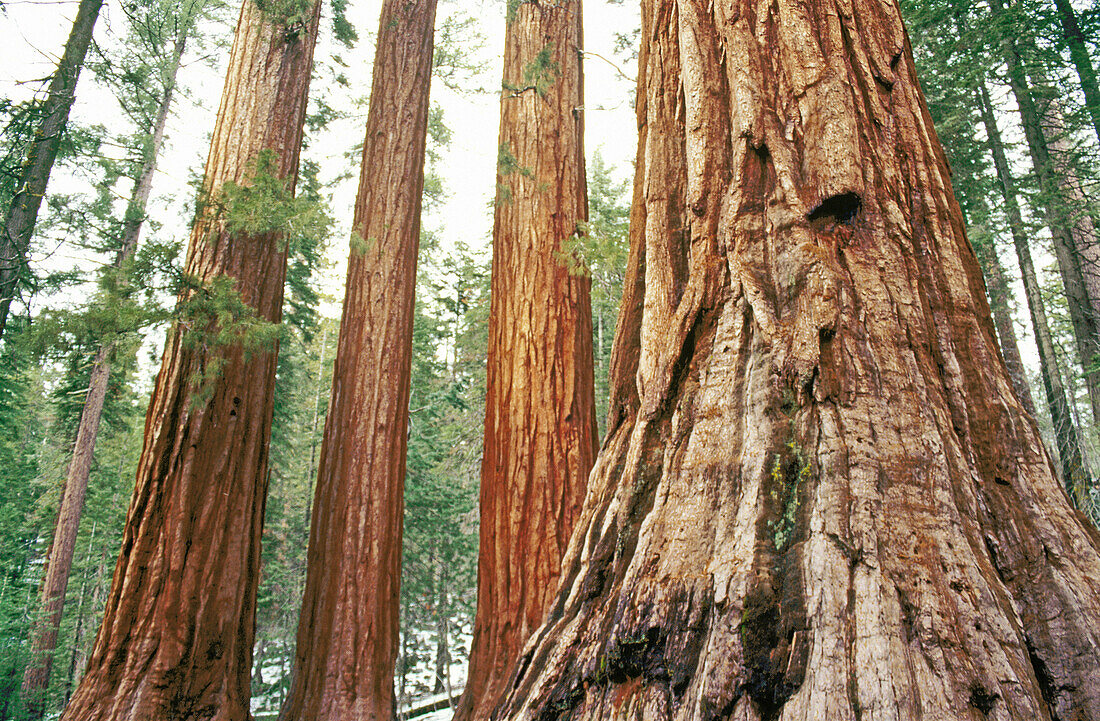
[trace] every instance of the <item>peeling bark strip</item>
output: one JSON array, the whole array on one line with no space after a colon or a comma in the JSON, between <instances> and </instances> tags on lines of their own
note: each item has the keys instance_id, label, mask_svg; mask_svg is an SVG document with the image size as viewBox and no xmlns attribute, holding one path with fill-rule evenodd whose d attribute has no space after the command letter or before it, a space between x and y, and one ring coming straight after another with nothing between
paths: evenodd
<instances>
[{"instance_id":1,"label":"peeling bark strip","mask_svg":"<svg viewBox=\"0 0 1100 721\"><path fill-rule=\"evenodd\" d=\"M145 441L119 559L104 617L86 672L62 718L73 721L146 721L150 719L247 720L262 518L265 499L276 349L245 356L238 348L225 350L226 361L210 392L197 404L191 377L213 360L212 353L183 342L184 329L178 326L169 338L146 421ZM246 0L241 12L205 176L204 191L212 195L227 182L243 183L263 151L272 152L272 173L295 183L320 4L316 2L304 26L291 31L268 22L252 0ZM242 299L263 319L277 323L281 316L286 257L285 241L271 235L252 236L228 233L211 212L198 219L191 238L185 272L206 283L226 274L235 279Z\"/></svg>"},{"instance_id":2,"label":"peeling bark strip","mask_svg":"<svg viewBox=\"0 0 1100 721\"><path fill-rule=\"evenodd\" d=\"M343 312L330 404L323 439L312 519L307 578L290 692L279 719L283 721L388 721L394 714L393 676L398 640L399 591L414 299L437 0L387 0L383 3Z\"/></svg>"},{"instance_id":3,"label":"peeling bark strip","mask_svg":"<svg viewBox=\"0 0 1100 721\"><path fill-rule=\"evenodd\" d=\"M966 239L946 164L921 95L897 5L876 0L644 1L640 108L645 114L642 210L644 263L633 261L631 271L644 273L645 302L640 325L636 412L630 403L596 463L583 513L563 563L563 584L545 622L525 648L493 719L804 720L1100 719L1100 536L1073 511L999 357L977 262Z\"/></svg>"},{"instance_id":4,"label":"peeling bark strip","mask_svg":"<svg viewBox=\"0 0 1100 721\"><path fill-rule=\"evenodd\" d=\"M596 456L598 432L595 415L590 280L570 267L565 252L587 217L587 191L584 171L580 0L551 3L511 3L506 36L490 312L485 437L480 496L481 515L477 610L466 689L455 716L456 721L484 720L504 690L508 672L523 645L544 616L558 582L561 559L583 502L587 477Z\"/></svg>"}]
</instances>

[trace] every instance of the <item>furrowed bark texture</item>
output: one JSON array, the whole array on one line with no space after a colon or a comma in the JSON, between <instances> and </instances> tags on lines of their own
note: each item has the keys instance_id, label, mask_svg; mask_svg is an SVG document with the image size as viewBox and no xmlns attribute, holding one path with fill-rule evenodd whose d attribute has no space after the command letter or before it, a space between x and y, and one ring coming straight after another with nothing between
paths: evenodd
<instances>
[{"instance_id":1,"label":"furrowed bark texture","mask_svg":"<svg viewBox=\"0 0 1100 721\"><path fill-rule=\"evenodd\" d=\"M53 541L48 552L44 577L40 594L44 612L36 621L30 635L32 655L23 677L21 694L30 716L40 718L45 710L45 693L48 688L80 522L111 373L110 360L115 344L111 341L100 348L96 353L65 483ZM185 33L178 38L171 55L170 80L161 99L150 135L145 160L138 175L124 220L120 244L112 268L117 272L129 264L135 254L149 199L158 156L164 140L166 124L171 107L175 82L186 40Z\"/></svg>"},{"instance_id":2,"label":"furrowed bark texture","mask_svg":"<svg viewBox=\"0 0 1100 721\"><path fill-rule=\"evenodd\" d=\"M596 456L598 433L595 414L590 280L570 268L567 247L587 218L587 192L584 166L581 49L581 1L570 0L554 3L518 3L510 13L506 37L489 333L485 442L481 477L478 600L467 685L455 721L485 720L504 689L508 671L528 637L540 623L557 586L560 563L583 500L587 477Z\"/></svg>"},{"instance_id":3,"label":"furrowed bark texture","mask_svg":"<svg viewBox=\"0 0 1100 721\"><path fill-rule=\"evenodd\" d=\"M299 626L291 690L280 717L284 721L335 719L351 721L389 721L394 715L393 673L397 653L400 570L414 299L436 8L436 0L388 0L383 4L341 328L313 508L306 588Z\"/></svg>"},{"instance_id":4,"label":"furrowed bark texture","mask_svg":"<svg viewBox=\"0 0 1100 721\"><path fill-rule=\"evenodd\" d=\"M4 331L11 303L17 293L19 279L26 266L28 248L55 159L58 153L69 114L74 102L77 83L102 5L104 0L81 0L71 32L42 106L42 122L30 147L22 172L20 183L6 212L4 225L0 232L0 338Z\"/></svg>"},{"instance_id":5,"label":"furrowed bark texture","mask_svg":"<svg viewBox=\"0 0 1100 721\"><path fill-rule=\"evenodd\" d=\"M643 29L645 109L645 296L637 374L639 411L607 440L593 473L583 513L564 560L560 593L516 666L496 719L768 719L1098 719L1100 711L1100 538L1071 507L1000 359L978 264L965 236L946 163L922 98L897 6L872 0L645 2L651 13Z\"/></svg>"},{"instance_id":6,"label":"furrowed bark texture","mask_svg":"<svg viewBox=\"0 0 1100 721\"><path fill-rule=\"evenodd\" d=\"M247 720L257 584L277 348L246 355L237 347L207 349L184 341L185 328L177 326L169 337L146 421L145 441L119 559L101 627L85 675L62 717L74 721L172 719ZM251 0L242 7L205 175L204 192L214 196L226 182L247 183L262 152L269 151L274 164L269 171L295 184L319 9L316 3L304 24L288 27L271 23ZM280 322L286 261L285 241L277 236L231 233L209 208L195 224L184 272L203 284L224 275L234 278L242 300L268 321ZM206 394L199 394L191 379L220 353L226 361Z\"/></svg>"}]
</instances>

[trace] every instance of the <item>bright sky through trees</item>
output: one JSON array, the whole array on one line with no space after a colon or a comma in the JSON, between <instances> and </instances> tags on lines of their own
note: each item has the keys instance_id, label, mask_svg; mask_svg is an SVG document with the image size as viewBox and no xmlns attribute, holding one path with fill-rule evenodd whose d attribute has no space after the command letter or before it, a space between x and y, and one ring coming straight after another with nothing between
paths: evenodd
<instances>
[{"instance_id":1,"label":"bright sky through trees","mask_svg":"<svg viewBox=\"0 0 1100 721\"><path fill-rule=\"evenodd\" d=\"M465 84L487 92L458 93L436 80L432 101L442 107L453 138L438 165L448 196L435 218L425 218L425 227L438 230L445 249L460 241L474 248L487 248L491 227L499 116L498 88L501 74L505 4L502 0L473 0L440 3L439 22L458 13L474 16L485 46L476 56L482 72ZM349 138L360 138L366 119L375 31L381 0L350 0L347 12L361 39L351 51L340 46L332 37L328 4L317 53L317 63L311 110L319 97L346 114L310 139L303 156L321 162L323 182L337 181L329 188L338 229L327 255L335 265L326 278L326 288L335 299L341 296L359 156L349 153ZM630 178L636 139L636 125L631 102L636 61L616 54L616 33L629 34L638 23L635 4L597 1L585 7L585 84L586 156L599 150L618 178ZM169 125L164 159L159 165L151 217L163 226L160 237L186 239L194 194L189 184L204 162L229 46L222 50L190 55L181 77L186 95ZM77 7L73 1L6 3L7 11L0 19L0 93L17 99L35 88L26 79L49 77ZM89 76L78 95L73 117L76 123L112 125L119 117L116 101ZM51 182L50 192L76 192L87 189L77 172L64 167ZM124 21L117 0L109 0L96 41ZM53 268L69 267L78 262L71 249L61 248L45 261ZM226 10L225 41L229 41L239 3ZM326 315L339 315L339 305L333 301L322 311ZM347 77L347 88L333 82L337 72ZM43 263L42 247L31 262ZM346 67L333 64L333 55L341 57ZM44 250L57 248L56 240Z\"/></svg>"}]
</instances>

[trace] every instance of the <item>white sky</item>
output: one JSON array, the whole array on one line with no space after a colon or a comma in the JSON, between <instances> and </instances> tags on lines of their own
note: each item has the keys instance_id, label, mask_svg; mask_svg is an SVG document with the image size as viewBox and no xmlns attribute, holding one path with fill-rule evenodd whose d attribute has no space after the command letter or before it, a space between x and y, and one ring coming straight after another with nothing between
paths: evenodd
<instances>
[{"instance_id":1,"label":"white sky","mask_svg":"<svg viewBox=\"0 0 1100 721\"><path fill-rule=\"evenodd\" d=\"M443 208L424 220L424 226L437 232L446 248L460 240L472 248L487 248L491 229L490 204L495 187L499 102L503 42L505 0L440 0L439 18L459 11L476 17L485 47L476 54L484 70L473 84L490 92L458 94L435 81L431 96L444 110L444 122L453 130L453 141L438 165L448 196ZM345 174L349 177L330 186L332 210L338 224L328 255L334 267L326 272L325 289L332 298L323 310L326 315L338 315L343 289L343 273L358 176L358 156L347 158L348 151L362 141L371 79L370 75L381 0L350 0L348 14L361 39L350 51L332 42L327 1L317 56L317 70L310 94L326 96L331 105L350 114L314 137L305 155L322 164L322 180L329 182ZM192 192L187 182L202 169L224 77L228 46L217 56L204 60L191 56L179 79L190 97L177 101L175 117L169 123L167 145L159 165L150 217L163 226L159 236L186 242ZM56 65L77 8L77 0L7 0L7 14L0 17L0 90L7 97L25 97L35 86L25 81L48 77ZM636 125L630 103L633 86L615 67L595 57L586 63L586 151L590 158L598 149L622 179L631 176L636 140ZM636 5L590 0L585 7L585 49L617 62L613 48L615 32L628 32L639 23ZM81 78L72 117L79 123L100 123L114 130L123 122L113 98L86 71ZM116 0L107 0L95 34L98 43L109 46L112 33L123 33L125 22ZM55 269L94 261L55 241L46 248L56 252L35 260ZM75 192L89 187L71 168L56 168L48 191ZM350 88L342 88L331 81L332 55L342 56ZM624 62L620 70L631 77L637 72L633 62ZM232 24L219 30L229 40ZM231 24L236 20L236 8L226 17Z\"/></svg>"}]
</instances>

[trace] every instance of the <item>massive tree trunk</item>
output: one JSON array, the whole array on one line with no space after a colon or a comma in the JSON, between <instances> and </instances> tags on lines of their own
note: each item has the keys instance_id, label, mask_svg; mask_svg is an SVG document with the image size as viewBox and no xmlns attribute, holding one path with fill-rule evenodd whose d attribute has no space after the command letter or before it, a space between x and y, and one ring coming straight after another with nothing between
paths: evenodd
<instances>
[{"instance_id":1,"label":"massive tree trunk","mask_svg":"<svg viewBox=\"0 0 1100 721\"><path fill-rule=\"evenodd\" d=\"M184 322L170 333L146 421L145 441L118 562L103 621L85 675L62 718L77 721L120 720L135 721L153 718L247 720L258 571L277 348L262 348L249 354L238 344L208 345L189 342ZM246 0L241 12L205 175L204 192L215 199L226 183L248 184L262 157L268 160L267 172L284 180L292 191L296 178L320 3L289 25L265 16L252 0ZM286 240L276 233L230 232L225 219L209 204L195 223L184 272L203 288L226 276L234 280L239 299L265 321L280 322L286 262ZM221 366L213 378L207 368Z\"/></svg>"},{"instance_id":2,"label":"massive tree trunk","mask_svg":"<svg viewBox=\"0 0 1100 721\"><path fill-rule=\"evenodd\" d=\"M30 636L31 659L24 673L21 692L28 712L34 718L40 718L45 710L45 694L48 687L80 520L82 514L111 372L110 365L115 344L112 340L103 344L96 353L63 490L53 541L48 552L41 593L43 612L36 620ZM175 82L186 42L187 29L183 29L177 38L169 60L168 81L160 100L144 157L124 219L120 241L111 271L122 273L135 254L152 189L152 183L171 107ZM119 280L125 286L124 273Z\"/></svg>"},{"instance_id":3,"label":"massive tree trunk","mask_svg":"<svg viewBox=\"0 0 1100 721\"><path fill-rule=\"evenodd\" d=\"M42 120L29 149L17 189L6 212L4 225L0 232L0 338L4 331L11 303L17 293L20 276L24 273L30 240L74 100L76 87L98 16L104 0L81 0L64 52L49 87L47 96L41 108Z\"/></svg>"},{"instance_id":4,"label":"massive tree trunk","mask_svg":"<svg viewBox=\"0 0 1100 721\"><path fill-rule=\"evenodd\" d=\"M437 0L386 0L383 4L342 319L328 415L326 419L312 518L307 577L290 692L279 718L283 721L343 720L350 721L388 721L394 714L393 676L398 644L399 591L414 299Z\"/></svg>"},{"instance_id":5,"label":"massive tree trunk","mask_svg":"<svg viewBox=\"0 0 1100 721\"><path fill-rule=\"evenodd\" d=\"M1100 245L1082 186L1065 152L1064 126L1056 104L1051 100L1044 104L1037 102L1017 41L1005 35L1001 41L1010 87L1017 103L1030 155L1039 183L1045 222L1051 233L1055 253L1067 298L1077 351L1090 398L1094 421L1100 422ZM1008 11L1003 0L989 0L995 18L1003 18Z\"/></svg>"},{"instance_id":6,"label":"massive tree trunk","mask_svg":"<svg viewBox=\"0 0 1100 721\"><path fill-rule=\"evenodd\" d=\"M506 38L492 269L485 432L481 477L478 597L467 684L455 716L456 721L484 720L504 690L507 676L525 641L542 620L558 581L560 563L583 500L598 441L595 411L590 280L571 267L568 246L587 219L587 195L583 151L583 102L581 60L581 1L567 0L552 4L526 3L510 4Z\"/></svg>"},{"instance_id":7,"label":"massive tree trunk","mask_svg":"<svg viewBox=\"0 0 1100 721\"><path fill-rule=\"evenodd\" d=\"M516 664L497 719L808 719L1099 719L1100 703L1100 536L1072 509L997 352L980 270L965 236L945 159L926 110L896 4L864 0L846 2L644 1L650 12L643 29L646 120L643 197L645 294L636 377L628 362L616 371L637 379L638 406L609 436L593 472L584 510L562 566L563 584L546 620Z\"/></svg>"},{"instance_id":8,"label":"massive tree trunk","mask_svg":"<svg viewBox=\"0 0 1100 721\"><path fill-rule=\"evenodd\" d=\"M1062 479L1069 493L1079 506L1088 487L1090 475L1085 459L1078 429L1073 419L1055 353L1055 349L1016 191L991 99L986 85L982 81L977 89L982 118L1005 204L1005 210L1016 251L1040 359L1040 370L1051 416L1062 470Z\"/></svg>"}]
</instances>

